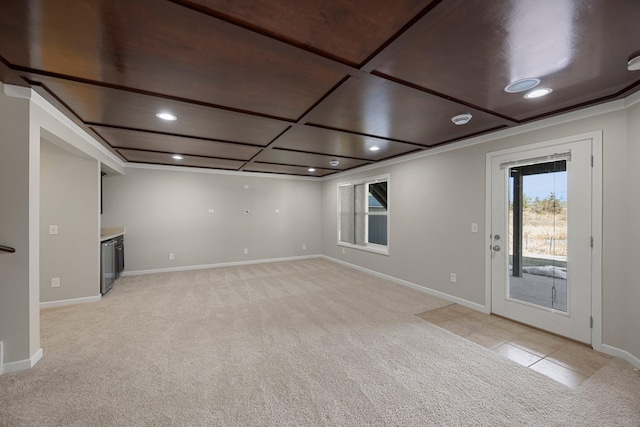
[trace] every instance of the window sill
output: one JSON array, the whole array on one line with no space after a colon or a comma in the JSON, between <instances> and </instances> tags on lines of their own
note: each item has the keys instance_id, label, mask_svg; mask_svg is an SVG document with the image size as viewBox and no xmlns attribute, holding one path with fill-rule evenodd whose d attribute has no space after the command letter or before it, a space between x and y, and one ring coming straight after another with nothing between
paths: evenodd
<instances>
[{"instance_id":1,"label":"window sill","mask_svg":"<svg viewBox=\"0 0 640 427\"><path fill-rule=\"evenodd\" d=\"M389 256L389 248L384 246L375 245L365 246L346 243L342 242L338 242L338 246L345 248L349 248L379 254Z\"/></svg>"}]
</instances>

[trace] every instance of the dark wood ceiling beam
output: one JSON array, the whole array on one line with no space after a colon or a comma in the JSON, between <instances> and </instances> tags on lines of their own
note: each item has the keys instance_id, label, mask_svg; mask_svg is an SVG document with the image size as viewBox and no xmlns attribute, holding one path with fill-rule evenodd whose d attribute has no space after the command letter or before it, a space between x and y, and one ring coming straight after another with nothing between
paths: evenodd
<instances>
[{"instance_id":1,"label":"dark wood ceiling beam","mask_svg":"<svg viewBox=\"0 0 640 427\"><path fill-rule=\"evenodd\" d=\"M270 141L268 145L264 147L264 148L245 163L239 170L242 171L248 166L254 163L255 159L266 150L271 149L278 139L292 128L290 126Z\"/></svg>"},{"instance_id":2,"label":"dark wood ceiling beam","mask_svg":"<svg viewBox=\"0 0 640 427\"><path fill-rule=\"evenodd\" d=\"M341 86L353 76L346 76L341 80L328 91L320 98L306 111L300 116L296 122L296 124L300 125L304 125L309 114L321 103Z\"/></svg>"},{"instance_id":3,"label":"dark wood ceiling beam","mask_svg":"<svg viewBox=\"0 0 640 427\"><path fill-rule=\"evenodd\" d=\"M311 154L316 155L327 156L327 153L311 151L307 150L302 150L289 148L285 148L273 147L273 149L280 150L284 150L297 153L306 154ZM336 156L344 159L357 160L366 161L370 163L371 159L365 157L362 157L343 155Z\"/></svg>"},{"instance_id":4,"label":"dark wood ceiling beam","mask_svg":"<svg viewBox=\"0 0 640 427\"><path fill-rule=\"evenodd\" d=\"M374 69L367 66L378 58L386 57L386 55L394 54L393 53L397 48L391 47L394 45L403 44L401 42L397 43L395 42L402 37L405 33L409 32L414 25L422 19L444 0L434 0L417 15L407 23L381 46L367 58L367 59L357 66L359 70L369 74ZM457 1L462 2L462 0Z\"/></svg>"},{"instance_id":5,"label":"dark wood ceiling beam","mask_svg":"<svg viewBox=\"0 0 640 427\"><path fill-rule=\"evenodd\" d=\"M516 119L470 103L429 89L416 84L399 79L376 71L372 71L372 75L374 75L385 80L393 82L405 87L417 90L446 100L451 101L469 108L478 110L490 115L494 116L515 124L519 124L523 122Z\"/></svg>"},{"instance_id":6,"label":"dark wood ceiling beam","mask_svg":"<svg viewBox=\"0 0 640 427\"><path fill-rule=\"evenodd\" d=\"M114 146L114 149L119 150L126 150L136 152L161 154L169 156L176 154L173 152L164 151L145 149L134 148L123 146ZM201 158L221 160L238 161L242 162L242 159L234 158L230 158L218 156L212 156L193 154L182 154L185 156L196 158Z\"/></svg>"},{"instance_id":7,"label":"dark wood ceiling beam","mask_svg":"<svg viewBox=\"0 0 640 427\"><path fill-rule=\"evenodd\" d=\"M342 133L355 135L364 137L377 139L383 141L395 142L418 146L424 148L429 146L417 143L398 139L382 137L364 133L337 128L332 127L319 124L311 123L307 123L306 126Z\"/></svg>"},{"instance_id":8,"label":"dark wood ceiling beam","mask_svg":"<svg viewBox=\"0 0 640 427\"><path fill-rule=\"evenodd\" d=\"M141 132L163 136L177 137L186 139L190 139L204 141L219 142L258 148L266 148L260 145L244 142L232 141L228 140L211 138L195 136L183 134L165 132L152 130L120 126L99 123L91 122L85 122L84 124L89 127L96 127L137 132Z\"/></svg>"},{"instance_id":9,"label":"dark wood ceiling beam","mask_svg":"<svg viewBox=\"0 0 640 427\"><path fill-rule=\"evenodd\" d=\"M276 121L282 123L294 123L295 120L264 114L258 112L239 109L222 105L209 103L188 98L184 98L160 93L143 90L135 88L80 78L70 76L62 74L33 69L16 65L10 65L11 69L22 74L27 79L34 84L42 84L34 79L34 77L40 76L53 78L102 87L119 90L181 102L217 109L229 112L248 115Z\"/></svg>"},{"instance_id":10,"label":"dark wood ceiling beam","mask_svg":"<svg viewBox=\"0 0 640 427\"><path fill-rule=\"evenodd\" d=\"M420 34L423 21L429 20L443 16L449 9L454 8L463 3L465 0L447 0L444 5L442 1L438 0L429 7L401 31L391 39L364 63L359 68L363 72L370 73L381 63L394 56L404 47L405 39L412 39L416 34ZM447 8L444 7L446 4Z\"/></svg>"},{"instance_id":11,"label":"dark wood ceiling beam","mask_svg":"<svg viewBox=\"0 0 640 427\"><path fill-rule=\"evenodd\" d=\"M333 62L337 65L345 65L344 72L351 73L354 69L358 70L358 64L349 61L321 50L277 35L264 29L233 18L227 15L187 0L167 0L175 4L223 21L288 45L327 59Z\"/></svg>"}]
</instances>

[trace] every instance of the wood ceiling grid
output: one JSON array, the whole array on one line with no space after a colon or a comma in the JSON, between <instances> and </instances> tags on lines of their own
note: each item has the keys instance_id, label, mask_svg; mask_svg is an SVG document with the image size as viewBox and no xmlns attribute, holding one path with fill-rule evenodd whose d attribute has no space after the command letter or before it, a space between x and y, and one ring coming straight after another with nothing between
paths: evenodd
<instances>
[{"instance_id":1,"label":"wood ceiling grid","mask_svg":"<svg viewBox=\"0 0 640 427\"><path fill-rule=\"evenodd\" d=\"M62 8L47 2L3 2L5 17L0 19L0 79L13 84L18 75L26 79L111 149L130 161L169 164L168 154L179 152L186 158L179 164L200 167L320 176L459 140L630 94L640 86L638 76L615 64L637 48L639 10L633 0L571 1L562 6L543 6L535 0L508 1L416 0L349 2L339 0L305 1L175 0L163 3L147 0L134 2L68 0ZM545 48L562 60L561 38L545 37L545 31L570 31L574 40L569 48L566 68L551 74L545 82L558 87L552 98L531 104L501 90L517 73L520 57ZM153 114L162 108L172 110L181 118L173 123L159 123ZM451 115L470 112L475 117L468 126L457 127L450 122ZM45 19L37 23L30 14L35 3ZM521 53L509 51L510 44L527 47ZM530 18L551 14L549 23ZM337 169L327 165L333 158L341 161ZM378 152L366 150L375 143Z\"/></svg>"}]
</instances>

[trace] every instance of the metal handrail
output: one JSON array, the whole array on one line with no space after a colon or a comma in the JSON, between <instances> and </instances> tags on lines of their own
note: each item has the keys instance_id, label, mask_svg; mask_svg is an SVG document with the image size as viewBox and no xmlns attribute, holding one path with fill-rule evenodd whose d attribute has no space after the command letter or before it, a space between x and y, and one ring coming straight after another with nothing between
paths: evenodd
<instances>
[{"instance_id":1,"label":"metal handrail","mask_svg":"<svg viewBox=\"0 0 640 427\"><path fill-rule=\"evenodd\" d=\"M4 252L14 253L16 252L15 248L0 245L0 251L6 251Z\"/></svg>"}]
</instances>

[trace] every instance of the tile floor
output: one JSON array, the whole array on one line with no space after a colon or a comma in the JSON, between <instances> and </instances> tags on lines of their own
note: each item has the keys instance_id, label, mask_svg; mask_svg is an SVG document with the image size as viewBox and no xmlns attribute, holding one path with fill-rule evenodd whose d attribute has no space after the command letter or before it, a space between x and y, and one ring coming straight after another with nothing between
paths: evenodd
<instances>
[{"instance_id":1,"label":"tile floor","mask_svg":"<svg viewBox=\"0 0 640 427\"><path fill-rule=\"evenodd\" d=\"M457 304L453 304L448 306L418 314L420 318L457 334L516 362L545 375L571 388L576 388L608 362L612 357L596 351L586 345L509 320L493 315L488 315Z\"/></svg>"}]
</instances>

